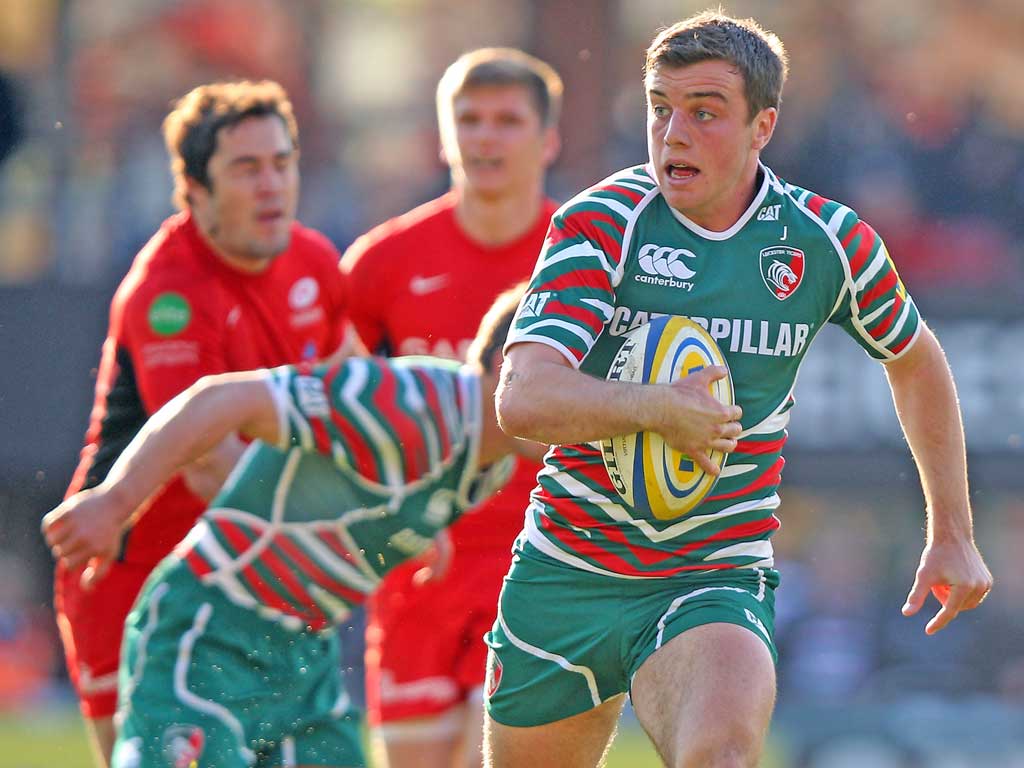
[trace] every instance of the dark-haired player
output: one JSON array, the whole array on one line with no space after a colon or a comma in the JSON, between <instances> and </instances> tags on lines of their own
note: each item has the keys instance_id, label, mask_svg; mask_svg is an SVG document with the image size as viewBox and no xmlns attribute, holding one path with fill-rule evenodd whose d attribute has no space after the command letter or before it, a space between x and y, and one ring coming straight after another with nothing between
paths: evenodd
<instances>
[{"instance_id":1,"label":"dark-haired player","mask_svg":"<svg viewBox=\"0 0 1024 768\"><path fill-rule=\"evenodd\" d=\"M297 128L286 93L275 82L219 82L198 87L179 100L162 127L175 183L174 200L181 212L167 220L139 254L112 301L86 444L67 494L98 485L150 414L202 376L325 358L338 350L343 340L344 286L336 268L338 253L326 238L294 221L299 189ZM119 555L93 592L80 589L81 572L58 565L55 581L55 605L68 665L100 766L110 762L119 652L124 619L148 573L187 532L210 496L242 451L241 441L230 435L194 465L186 468L152 499L149 513L125 535Z\"/></svg>"}]
</instances>

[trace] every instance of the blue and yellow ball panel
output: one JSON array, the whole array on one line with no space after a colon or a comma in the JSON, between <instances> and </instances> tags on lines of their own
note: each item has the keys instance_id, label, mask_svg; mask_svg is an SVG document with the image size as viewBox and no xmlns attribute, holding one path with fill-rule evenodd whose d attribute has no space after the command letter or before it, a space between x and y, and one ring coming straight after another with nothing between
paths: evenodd
<instances>
[{"instance_id":1,"label":"blue and yellow ball panel","mask_svg":"<svg viewBox=\"0 0 1024 768\"><path fill-rule=\"evenodd\" d=\"M717 476L707 474L692 458L670 448L658 433L640 432L603 441L601 447L609 477L620 495L637 513L646 514L660 520L669 520L686 515L706 497L717 480ZM710 365L726 366L725 359L716 343L702 327L684 317L666 315L629 332L609 372L609 380L667 384L697 372ZM710 385L710 393L725 404L733 404L734 396L730 376ZM726 455L719 451L708 451L709 458L721 468L725 465Z\"/></svg>"}]
</instances>

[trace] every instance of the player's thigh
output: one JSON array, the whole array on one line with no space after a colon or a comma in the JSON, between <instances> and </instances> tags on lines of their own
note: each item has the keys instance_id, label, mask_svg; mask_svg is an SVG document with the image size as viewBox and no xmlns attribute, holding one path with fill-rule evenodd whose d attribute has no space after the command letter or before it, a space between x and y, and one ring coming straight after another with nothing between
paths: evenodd
<instances>
[{"instance_id":1,"label":"player's thigh","mask_svg":"<svg viewBox=\"0 0 1024 768\"><path fill-rule=\"evenodd\" d=\"M435 717L413 719L386 724L374 730L372 740L375 762L378 768L480 768L483 762L483 725L484 719L483 690L479 688L470 692L463 704Z\"/></svg>"},{"instance_id":2,"label":"player's thigh","mask_svg":"<svg viewBox=\"0 0 1024 768\"><path fill-rule=\"evenodd\" d=\"M612 739L624 701L624 695L618 695L594 708L577 715L543 725L528 727L515 727L504 725L485 715L484 738L484 765L488 768L594 768L599 765Z\"/></svg>"},{"instance_id":3,"label":"player's thigh","mask_svg":"<svg viewBox=\"0 0 1024 768\"><path fill-rule=\"evenodd\" d=\"M458 705L438 714L421 717L405 718L381 723L371 730L371 744L378 763L389 768L414 768L434 766L451 768L461 738L465 717L465 705Z\"/></svg>"},{"instance_id":4,"label":"player's thigh","mask_svg":"<svg viewBox=\"0 0 1024 768\"><path fill-rule=\"evenodd\" d=\"M483 749L484 709L483 688L478 688L471 692L466 701L465 712L460 740L453 764L457 768L479 768L483 763Z\"/></svg>"},{"instance_id":5,"label":"player's thigh","mask_svg":"<svg viewBox=\"0 0 1024 768\"><path fill-rule=\"evenodd\" d=\"M378 768L451 768L458 743L454 738L436 739L417 739L405 741L387 741L374 736L377 741L373 751Z\"/></svg>"},{"instance_id":6,"label":"player's thigh","mask_svg":"<svg viewBox=\"0 0 1024 768\"><path fill-rule=\"evenodd\" d=\"M107 768L110 764L113 747L116 735L112 717L101 717L97 718L84 718L88 738L96 766L100 768Z\"/></svg>"},{"instance_id":7,"label":"player's thigh","mask_svg":"<svg viewBox=\"0 0 1024 768\"><path fill-rule=\"evenodd\" d=\"M645 661L635 675L631 689L631 700L639 720L668 765L754 765L762 747L775 700L775 670L772 655L764 640L752 630L734 623L710 623L691 628L671 639ZM715 762L726 758L739 762Z\"/></svg>"}]
</instances>

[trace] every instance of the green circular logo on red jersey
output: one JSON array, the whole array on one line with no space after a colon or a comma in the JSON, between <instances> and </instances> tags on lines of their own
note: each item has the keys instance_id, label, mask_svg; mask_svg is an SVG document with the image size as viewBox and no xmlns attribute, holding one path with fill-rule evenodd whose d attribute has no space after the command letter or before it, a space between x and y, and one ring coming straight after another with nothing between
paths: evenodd
<instances>
[{"instance_id":1,"label":"green circular logo on red jersey","mask_svg":"<svg viewBox=\"0 0 1024 768\"><path fill-rule=\"evenodd\" d=\"M172 336L184 330L188 325L191 319L191 306L184 296L175 292L165 292L158 295L151 304L148 311L148 319L149 325L153 332L161 336Z\"/></svg>"}]
</instances>

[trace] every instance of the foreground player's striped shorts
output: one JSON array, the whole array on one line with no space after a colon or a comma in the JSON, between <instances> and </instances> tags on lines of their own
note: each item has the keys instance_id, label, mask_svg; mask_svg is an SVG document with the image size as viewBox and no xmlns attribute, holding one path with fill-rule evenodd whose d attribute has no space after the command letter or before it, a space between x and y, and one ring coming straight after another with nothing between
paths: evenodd
<instances>
[{"instance_id":1,"label":"foreground player's striped shorts","mask_svg":"<svg viewBox=\"0 0 1024 768\"><path fill-rule=\"evenodd\" d=\"M760 638L777 661L774 639L774 590L780 578L774 569L734 569L703 572L656 579L622 579L573 568L557 562L521 540L500 596L497 620L485 639L490 649L486 688L488 713L497 723L517 727L542 725L587 711L612 697L628 691L634 674L648 657L673 638L693 627L713 623L729 623L744 627Z\"/></svg>"}]
</instances>

